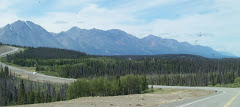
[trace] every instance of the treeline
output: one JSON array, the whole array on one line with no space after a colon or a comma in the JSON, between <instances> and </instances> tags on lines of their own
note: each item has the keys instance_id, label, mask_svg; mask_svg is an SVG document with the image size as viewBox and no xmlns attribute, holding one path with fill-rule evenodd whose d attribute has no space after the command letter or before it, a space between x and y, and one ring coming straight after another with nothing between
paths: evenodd
<instances>
[{"instance_id":1,"label":"treeline","mask_svg":"<svg viewBox=\"0 0 240 107\"><path fill-rule=\"evenodd\" d=\"M232 71L236 71L240 70L240 59L209 59L205 58L183 57L171 57L155 59L154 60L149 58L143 59L133 60L119 59L108 57L87 57L89 58L82 57L78 59L30 59L23 57L25 56L19 57L21 56L14 54L16 55L8 55L6 58L7 61L21 66L27 66L38 67L37 71L38 70L45 70L55 72L57 72L62 69L72 68L62 72L69 72L65 74L71 74L75 75L75 74L83 72L83 76L89 76L89 75L101 73L101 75L108 75L110 72L114 75L125 75L134 73L141 74L168 74L191 73L195 73L199 71L204 72L219 72ZM63 77L72 77L72 75L66 75ZM92 74L85 74L85 72L89 72ZM70 65L68 66L61 66L63 65ZM20 53L23 54L25 53Z\"/></svg>"},{"instance_id":2,"label":"treeline","mask_svg":"<svg viewBox=\"0 0 240 107\"><path fill-rule=\"evenodd\" d=\"M2 46L3 45L0 41L0 46Z\"/></svg>"},{"instance_id":3,"label":"treeline","mask_svg":"<svg viewBox=\"0 0 240 107\"><path fill-rule=\"evenodd\" d=\"M184 54L161 54L159 55L113 55L112 57L127 59L132 60L137 60L150 59L154 59L152 60L157 59L164 59L179 58L184 58L199 59L207 59L203 57L198 55Z\"/></svg>"},{"instance_id":4,"label":"treeline","mask_svg":"<svg viewBox=\"0 0 240 107\"><path fill-rule=\"evenodd\" d=\"M67 95L67 98L70 99L81 97L96 96L113 96L122 95L135 94L139 94L144 91L148 88L148 85L146 76L130 75L126 75L128 76L119 77L119 76L115 78L110 80L106 78L102 77L95 78L91 80L85 78L81 79L79 79L73 83L71 84L70 84Z\"/></svg>"},{"instance_id":5,"label":"treeline","mask_svg":"<svg viewBox=\"0 0 240 107\"><path fill-rule=\"evenodd\" d=\"M116 77L109 78L105 77L101 77L90 79L83 78L76 81L69 86L65 84L55 84L47 82L43 82L43 83L20 79L6 67L1 67L0 74L0 106L19 105L27 104L44 103L52 102L57 101L62 101L67 99L71 99L80 97L93 96L112 96L121 95L134 94L138 94L144 91L148 88L147 78L144 74L144 76L136 75L129 75L121 77L118 76Z\"/></svg>"},{"instance_id":6,"label":"treeline","mask_svg":"<svg viewBox=\"0 0 240 107\"><path fill-rule=\"evenodd\" d=\"M204 73L215 72L235 72L240 71L240 59L209 59L187 58L179 58L157 59L153 59L155 60L150 59L132 60L117 59L106 57L96 57L92 58L68 59L43 59L39 60L33 59L17 59L7 61L21 66L36 67L36 71L40 72L41 71L45 71L51 74L51 73L61 77L70 78L92 77L97 76L115 76L120 75L122 76L132 74L136 74L140 75L144 74L148 75L165 74L183 74L196 73L200 71Z\"/></svg>"},{"instance_id":7,"label":"treeline","mask_svg":"<svg viewBox=\"0 0 240 107\"><path fill-rule=\"evenodd\" d=\"M82 56L86 56L86 54L85 53L71 50L63 49L52 48L42 47L35 48L31 47L27 48L24 52L20 52L13 55L15 56L8 56L8 61L11 60L16 59L14 58L21 59L76 59L81 57Z\"/></svg>"},{"instance_id":8,"label":"treeline","mask_svg":"<svg viewBox=\"0 0 240 107\"><path fill-rule=\"evenodd\" d=\"M153 75L148 77L149 84L160 85L180 86L212 86L219 85L235 83L234 82L237 77L240 77L240 71L239 71L236 73L232 71L233 72L229 72L225 71L227 72L212 72L206 73L202 72L185 74L173 74L157 75Z\"/></svg>"},{"instance_id":9,"label":"treeline","mask_svg":"<svg viewBox=\"0 0 240 107\"><path fill-rule=\"evenodd\" d=\"M161 84L176 85L198 85L202 86L212 84L222 84L231 83L230 79L226 79L226 76L235 75L235 77L239 76L240 68L240 59L232 59L228 58L222 59L211 59L193 55L164 55L142 56L90 56L90 55L75 57L61 57L51 56L51 53L46 52L53 48L41 48L39 53L39 48L31 48L23 52L13 55L9 55L5 58L7 62L22 66L32 67L36 67L36 71L44 74L62 77L69 78L90 78L106 76L107 77L114 77L128 75L132 74L139 75L146 75L149 77L158 75L162 78L155 77L150 81L165 81ZM54 51L56 55L69 56L69 52L62 52L61 48L60 51ZM166 81L171 78L171 81L177 81L181 79L182 83ZM213 77L214 79L210 79L211 75L217 75ZM189 80L194 81L189 84ZM42 56L40 57L34 57L36 56ZM202 74L199 77L198 74ZM203 85L202 81L205 81ZM160 84L155 82L154 84ZM218 77L221 81L219 82ZM214 82L209 81L214 80Z\"/></svg>"},{"instance_id":10,"label":"treeline","mask_svg":"<svg viewBox=\"0 0 240 107\"><path fill-rule=\"evenodd\" d=\"M43 83L35 82L27 80L20 79L13 73L9 71L8 67L0 67L0 106L16 105L29 104L42 103L46 103L50 102L66 100L66 95L68 87L68 85L53 84L51 83L45 82Z\"/></svg>"},{"instance_id":11,"label":"treeline","mask_svg":"<svg viewBox=\"0 0 240 107\"><path fill-rule=\"evenodd\" d=\"M10 46L22 48L29 48L27 46L23 46L11 44L2 43L0 42L1 45L5 45Z\"/></svg>"}]
</instances>

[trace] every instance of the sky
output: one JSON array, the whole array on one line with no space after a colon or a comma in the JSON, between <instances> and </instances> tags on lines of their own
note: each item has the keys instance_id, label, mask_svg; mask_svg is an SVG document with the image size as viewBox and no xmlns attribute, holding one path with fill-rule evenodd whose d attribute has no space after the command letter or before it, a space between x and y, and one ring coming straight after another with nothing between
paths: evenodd
<instances>
[{"instance_id":1,"label":"sky","mask_svg":"<svg viewBox=\"0 0 240 107\"><path fill-rule=\"evenodd\" d=\"M89 29L95 28L104 30L115 29L119 29L138 37L141 38L145 37L151 34L162 38L175 39L181 42L185 41L195 45L209 46L218 51L223 51L230 52L236 56L240 56L240 26L240 9L240 0L0 0L0 27L2 27L18 20L31 21L42 26L48 31L57 33L68 30L72 27L76 26L80 28Z\"/></svg>"}]
</instances>

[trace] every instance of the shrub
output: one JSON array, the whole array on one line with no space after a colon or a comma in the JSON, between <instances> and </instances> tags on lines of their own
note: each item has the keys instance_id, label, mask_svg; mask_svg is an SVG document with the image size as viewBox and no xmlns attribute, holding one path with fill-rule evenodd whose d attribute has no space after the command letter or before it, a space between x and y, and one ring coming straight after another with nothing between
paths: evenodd
<instances>
[{"instance_id":1,"label":"shrub","mask_svg":"<svg viewBox=\"0 0 240 107\"><path fill-rule=\"evenodd\" d=\"M139 94L147 89L148 84L147 83L146 76L128 75L120 78L118 77L112 80L108 80L107 78L101 77L95 78L92 80L84 79L80 79L76 81L69 86L67 94L67 98L70 99L81 97L94 96L107 96L127 94Z\"/></svg>"},{"instance_id":2,"label":"shrub","mask_svg":"<svg viewBox=\"0 0 240 107\"><path fill-rule=\"evenodd\" d=\"M234 83L239 83L240 85L240 77L236 77L238 78L235 78Z\"/></svg>"}]
</instances>

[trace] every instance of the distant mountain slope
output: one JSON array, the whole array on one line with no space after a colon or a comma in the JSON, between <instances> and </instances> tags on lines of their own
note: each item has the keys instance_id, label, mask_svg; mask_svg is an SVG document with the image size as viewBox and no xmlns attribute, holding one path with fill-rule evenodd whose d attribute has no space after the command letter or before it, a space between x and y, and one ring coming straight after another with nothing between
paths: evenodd
<instances>
[{"instance_id":1,"label":"distant mountain slope","mask_svg":"<svg viewBox=\"0 0 240 107\"><path fill-rule=\"evenodd\" d=\"M140 39L136 37L119 30L110 30L106 31L95 29L88 30L76 28L77 27L73 27L73 28L65 32L63 32L59 33L56 37L63 45L70 49L74 49L89 53L89 54L108 55L125 55L134 54L134 55L138 54L144 51L141 51L139 45L142 45L139 41Z\"/></svg>"},{"instance_id":2,"label":"distant mountain slope","mask_svg":"<svg viewBox=\"0 0 240 107\"><path fill-rule=\"evenodd\" d=\"M147 50L148 48L149 53L153 54L151 55L162 54L190 54L203 56L212 58L216 58L223 57L223 55L222 55L218 52L209 47L202 46L198 45L192 45L186 42L179 42L173 39L163 39L159 37L151 35L148 36L142 39L142 42L144 45ZM159 51L160 50L162 51Z\"/></svg>"},{"instance_id":3,"label":"distant mountain slope","mask_svg":"<svg viewBox=\"0 0 240 107\"><path fill-rule=\"evenodd\" d=\"M186 42L179 42L173 39L163 39L159 37L152 35L150 35L144 38L140 39L132 35L126 33L120 30L116 30L116 29L104 31L95 29L88 30L75 27L74 27L69 30L68 31L59 33L56 37L63 45L69 49L74 49L82 51L90 54L107 55L145 55L168 54L189 54L200 55L206 57L214 58L225 57L216 51L211 48L198 45L192 45Z\"/></svg>"},{"instance_id":4,"label":"distant mountain slope","mask_svg":"<svg viewBox=\"0 0 240 107\"><path fill-rule=\"evenodd\" d=\"M59 42L48 32L43 28L40 26L33 23L29 21L17 21L12 24L9 24L4 27L0 29L0 42L7 44L12 44L24 46L28 46L37 47L41 46L50 47L63 47L60 42Z\"/></svg>"},{"instance_id":5,"label":"distant mountain slope","mask_svg":"<svg viewBox=\"0 0 240 107\"><path fill-rule=\"evenodd\" d=\"M132 35L120 30L116 29L109 30L105 31L96 29L92 29L88 30L75 27L72 28L67 31L58 33L50 33L40 26L33 23L29 21L18 21L11 24L9 24L4 27L0 29L0 42L9 44L13 44L17 45L39 47L39 46L52 47L63 48L81 51L88 54L105 55L147 55L170 54L189 54L198 55L210 58L218 58L227 57L219 52L212 49L213 48L197 45L192 45L186 42L179 42L173 39L163 39L154 35L150 35L144 38L140 39Z\"/></svg>"}]
</instances>

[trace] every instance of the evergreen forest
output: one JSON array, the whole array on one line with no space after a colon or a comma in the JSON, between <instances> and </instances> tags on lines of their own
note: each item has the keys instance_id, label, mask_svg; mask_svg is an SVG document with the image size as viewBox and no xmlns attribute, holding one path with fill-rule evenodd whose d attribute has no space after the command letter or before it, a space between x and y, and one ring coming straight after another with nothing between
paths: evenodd
<instances>
[{"instance_id":1,"label":"evergreen forest","mask_svg":"<svg viewBox=\"0 0 240 107\"><path fill-rule=\"evenodd\" d=\"M229 58L219 59L215 59L207 58L199 56L182 54L170 55L135 56L131 55L125 56L104 56L88 55L84 53L80 52L62 49L40 47L38 48L28 48L22 52L6 56L2 61L20 66L29 67L35 67L37 72L49 75L67 78L88 78L92 79L98 77L105 77L111 79L127 75L146 75L149 84L162 85L168 85L191 86L214 86L218 84L229 84L234 82L235 78L240 76L240 59L233 59Z\"/></svg>"},{"instance_id":2,"label":"evergreen forest","mask_svg":"<svg viewBox=\"0 0 240 107\"><path fill-rule=\"evenodd\" d=\"M35 82L18 78L15 74L8 69L8 67L2 67L1 65L0 70L0 106L17 105L30 104L41 103L45 103L57 101L61 101L66 100L66 98L68 86L67 84L55 84L47 82Z\"/></svg>"}]
</instances>

